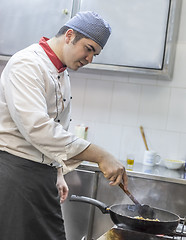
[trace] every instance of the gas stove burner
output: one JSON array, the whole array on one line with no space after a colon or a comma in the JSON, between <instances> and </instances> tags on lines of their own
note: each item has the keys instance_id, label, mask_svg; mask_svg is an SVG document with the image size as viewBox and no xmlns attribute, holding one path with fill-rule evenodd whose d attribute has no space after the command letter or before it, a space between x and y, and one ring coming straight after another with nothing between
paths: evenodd
<instances>
[{"instance_id":1,"label":"gas stove burner","mask_svg":"<svg viewBox=\"0 0 186 240\"><path fill-rule=\"evenodd\" d=\"M97 240L163 240L167 239L171 240L169 238L165 238L158 236L146 233L138 232L130 230L123 229L116 227L117 228L113 228L106 233Z\"/></svg>"},{"instance_id":2,"label":"gas stove burner","mask_svg":"<svg viewBox=\"0 0 186 240\"><path fill-rule=\"evenodd\" d=\"M186 240L186 234L184 231L184 222L183 225L181 223L177 231L169 234L167 235L157 235L148 233L140 232L126 228L127 227L123 224L122 224L115 226L98 239L96 240L168 240L172 239L179 240Z\"/></svg>"}]
</instances>

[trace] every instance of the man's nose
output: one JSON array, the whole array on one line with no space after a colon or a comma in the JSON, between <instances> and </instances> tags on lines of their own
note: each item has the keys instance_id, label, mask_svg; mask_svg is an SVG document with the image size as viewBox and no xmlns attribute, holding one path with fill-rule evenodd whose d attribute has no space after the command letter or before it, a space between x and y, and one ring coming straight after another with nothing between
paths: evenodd
<instances>
[{"instance_id":1,"label":"man's nose","mask_svg":"<svg viewBox=\"0 0 186 240\"><path fill-rule=\"evenodd\" d=\"M86 58L86 61L87 59L88 63L91 63L93 59L93 55L94 56L91 52Z\"/></svg>"}]
</instances>

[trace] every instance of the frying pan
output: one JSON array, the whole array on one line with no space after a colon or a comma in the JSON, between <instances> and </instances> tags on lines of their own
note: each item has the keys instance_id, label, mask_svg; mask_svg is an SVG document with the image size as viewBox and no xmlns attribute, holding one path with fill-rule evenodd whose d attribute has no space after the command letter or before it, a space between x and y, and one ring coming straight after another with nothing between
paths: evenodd
<instances>
[{"instance_id":1,"label":"frying pan","mask_svg":"<svg viewBox=\"0 0 186 240\"><path fill-rule=\"evenodd\" d=\"M126 204L117 204L109 206L102 202L92 198L81 196L73 195L70 197L70 201L76 201L88 203L93 205L99 208L103 214L110 214L110 216L114 224L121 226L123 225L129 229L148 233L157 234L166 234L171 233L175 231L180 221L180 217L177 215L173 213L160 209L156 208L152 208L156 214L156 218L160 220L158 221L154 221L142 220L134 218L134 217L139 215L137 210L136 205Z\"/></svg>"}]
</instances>

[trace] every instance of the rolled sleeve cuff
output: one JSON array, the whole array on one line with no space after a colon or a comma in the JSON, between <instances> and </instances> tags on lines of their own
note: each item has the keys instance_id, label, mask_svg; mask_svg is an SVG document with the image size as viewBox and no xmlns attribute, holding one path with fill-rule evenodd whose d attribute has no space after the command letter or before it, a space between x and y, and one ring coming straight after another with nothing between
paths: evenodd
<instances>
[{"instance_id":1,"label":"rolled sleeve cuff","mask_svg":"<svg viewBox=\"0 0 186 240\"><path fill-rule=\"evenodd\" d=\"M84 151L90 144L91 143L81 138L77 138L76 140L71 143L67 145L66 145L65 149L67 154L67 160L70 159Z\"/></svg>"},{"instance_id":2,"label":"rolled sleeve cuff","mask_svg":"<svg viewBox=\"0 0 186 240\"><path fill-rule=\"evenodd\" d=\"M65 174L71 171L72 171L79 166L82 162L82 160L77 160L73 159L74 157L84 151L91 143L83 139L79 138L76 139L76 140L65 146L65 153L66 151L65 157L63 154L62 158L58 159L58 161L62 167L63 169L63 174Z\"/></svg>"}]
</instances>

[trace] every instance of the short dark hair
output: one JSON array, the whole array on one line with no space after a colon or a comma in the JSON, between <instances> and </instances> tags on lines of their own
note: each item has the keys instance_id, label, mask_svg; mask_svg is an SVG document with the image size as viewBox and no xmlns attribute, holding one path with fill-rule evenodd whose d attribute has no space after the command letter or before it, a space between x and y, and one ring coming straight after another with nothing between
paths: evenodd
<instances>
[{"instance_id":1,"label":"short dark hair","mask_svg":"<svg viewBox=\"0 0 186 240\"><path fill-rule=\"evenodd\" d=\"M80 39L85 38L89 38L84 35L85 34L80 33L77 31L67 26L63 26L58 32L55 36L55 37L59 37L64 34L69 30L67 29L72 29L73 30L75 34L75 39L74 37L73 44L74 44L80 40Z\"/></svg>"}]
</instances>

